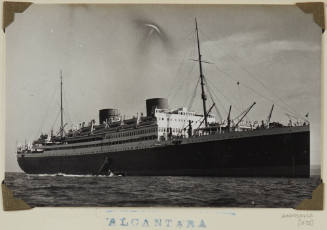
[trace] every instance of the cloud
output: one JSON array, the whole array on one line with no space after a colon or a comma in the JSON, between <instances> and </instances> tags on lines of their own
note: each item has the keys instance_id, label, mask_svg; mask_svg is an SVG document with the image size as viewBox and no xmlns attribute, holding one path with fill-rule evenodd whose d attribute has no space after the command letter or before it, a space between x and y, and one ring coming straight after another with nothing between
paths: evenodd
<instances>
[{"instance_id":1,"label":"cloud","mask_svg":"<svg viewBox=\"0 0 327 230\"><path fill-rule=\"evenodd\" d=\"M225 47L236 48L240 48L247 45L262 41L266 38L266 32L262 31L257 31L255 32L249 32L243 33L245 32L239 33L235 33L229 36L222 38L218 40L208 40L203 42L203 46L208 48L211 49L211 47L217 47L221 48Z\"/></svg>"},{"instance_id":2,"label":"cloud","mask_svg":"<svg viewBox=\"0 0 327 230\"><path fill-rule=\"evenodd\" d=\"M297 41L281 40L273 40L275 41L265 42L267 43L258 44L255 48L260 51L263 51L272 53L286 51L298 51L311 52L318 51L320 50L320 46L318 44L314 44L310 42Z\"/></svg>"},{"instance_id":3,"label":"cloud","mask_svg":"<svg viewBox=\"0 0 327 230\"><path fill-rule=\"evenodd\" d=\"M210 56L207 58L212 58L216 60L224 58L227 56L243 56L247 57L249 54L249 52L252 52L254 47L258 44L262 44L268 37L267 32L263 31L254 31L252 32L240 32L234 33L230 35L217 40L207 40L202 42L203 54ZM229 59L226 61L230 61ZM222 61L224 60L219 60Z\"/></svg>"},{"instance_id":4,"label":"cloud","mask_svg":"<svg viewBox=\"0 0 327 230\"><path fill-rule=\"evenodd\" d=\"M240 62L243 66L256 65L263 63L267 63L271 62L273 58L285 52L295 51L293 55L300 55L296 52L303 52L304 55L311 54L321 51L321 45L317 42L309 41L287 40L289 39L276 40L272 40L270 34L265 31L252 31L254 32L239 33L235 33L218 40L207 40L202 43L204 58L216 63L220 63L226 67L233 66L235 61Z\"/></svg>"},{"instance_id":5,"label":"cloud","mask_svg":"<svg viewBox=\"0 0 327 230\"><path fill-rule=\"evenodd\" d=\"M246 44L252 43L265 39L267 36L267 32L263 31L257 31L253 32L248 32L236 33L224 38L223 41L225 43L233 43L241 45L243 44L248 45Z\"/></svg>"}]
</instances>

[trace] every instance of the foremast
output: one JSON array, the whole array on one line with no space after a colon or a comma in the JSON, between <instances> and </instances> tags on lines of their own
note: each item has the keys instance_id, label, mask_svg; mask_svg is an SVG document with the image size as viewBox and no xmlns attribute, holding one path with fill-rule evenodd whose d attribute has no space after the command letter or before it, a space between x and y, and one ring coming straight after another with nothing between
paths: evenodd
<instances>
[{"instance_id":1,"label":"foremast","mask_svg":"<svg viewBox=\"0 0 327 230\"><path fill-rule=\"evenodd\" d=\"M62 70L60 70L60 113L61 117L60 132L60 137L63 138L64 134L64 128L63 113L63 99L62 94L63 96L62 91L63 91L62 88L63 84L62 79Z\"/></svg>"},{"instance_id":2,"label":"foremast","mask_svg":"<svg viewBox=\"0 0 327 230\"><path fill-rule=\"evenodd\" d=\"M195 17L196 30L197 44L198 51L198 55L199 69L200 73L201 89L201 96L203 104L203 110L205 126L206 128L208 125L207 116L206 101L207 99L204 88L204 76L202 66L202 57L200 47L199 37L197 21Z\"/></svg>"}]
</instances>

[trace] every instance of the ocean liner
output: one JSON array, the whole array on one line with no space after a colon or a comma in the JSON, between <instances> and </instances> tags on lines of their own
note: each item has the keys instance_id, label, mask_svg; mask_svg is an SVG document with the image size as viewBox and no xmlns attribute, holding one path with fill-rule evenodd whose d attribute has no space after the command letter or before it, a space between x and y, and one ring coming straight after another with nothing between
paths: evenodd
<instances>
[{"instance_id":1,"label":"ocean liner","mask_svg":"<svg viewBox=\"0 0 327 230\"><path fill-rule=\"evenodd\" d=\"M211 113L214 103L207 109L207 98L205 88L206 81L203 73L202 60L199 37L198 27L196 22L196 34L199 70L199 78L203 110L201 114L190 111L186 108L169 109L168 100L164 98L152 98L146 100L146 115L140 114L130 119L124 119L120 114L118 109L103 109L99 111L99 121L98 125L93 119L87 126L83 122L78 129L66 131L63 119L62 88L62 75L61 79L61 122L58 134L43 134L30 145L21 145L17 147L17 158L19 165L23 171L29 174L59 174L99 175L118 174L128 176L200 176L269 177L310 177L310 134L309 123L306 119L302 123L283 125L282 123L270 121L273 110L273 105L266 120L261 122L251 122L243 120L255 104L255 102L249 107L236 119L231 119L231 105L226 121L217 121Z\"/></svg>"}]
</instances>

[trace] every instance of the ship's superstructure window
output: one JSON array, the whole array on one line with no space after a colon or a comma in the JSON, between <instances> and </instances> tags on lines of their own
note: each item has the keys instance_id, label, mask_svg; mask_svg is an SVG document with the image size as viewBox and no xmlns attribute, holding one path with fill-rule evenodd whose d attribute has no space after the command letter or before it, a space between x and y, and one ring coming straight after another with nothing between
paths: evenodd
<instances>
[{"instance_id":1,"label":"ship's superstructure window","mask_svg":"<svg viewBox=\"0 0 327 230\"><path fill-rule=\"evenodd\" d=\"M163 110L156 109L154 115L157 119L158 131L157 130L159 140L162 140L162 138L167 139L172 136L183 137L189 137L189 130L190 128L193 134L194 129L203 128L205 125L203 121L204 118L202 114L197 114L194 112L189 111L183 107L176 110L169 111L169 109ZM210 123L215 122L215 117L210 114L207 118Z\"/></svg>"},{"instance_id":2,"label":"ship's superstructure window","mask_svg":"<svg viewBox=\"0 0 327 230\"><path fill-rule=\"evenodd\" d=\"M121 119L117 109L105 109L100 111L99 125L95 125L95 122L91 122L89 126L81 126L79 130L72 131L63 139L65 140L59 139L52 142L46 142L40 147L36 151L62 150L64 149L93 148L102 148L102 146L121 145L132 142L159 141L171 140L175 138L186 138L192 136L196 133L193 131L204 127L204 116L188 110L185 107L174 110L168 110L168 102L163 99L150 99L147 103L147 116L138 116L128 119ZM213 115L208 115L207 118L209 123L214 123L215 119ZM129 146L122 146L128 148Z\"/></svg>"}]
</instances>

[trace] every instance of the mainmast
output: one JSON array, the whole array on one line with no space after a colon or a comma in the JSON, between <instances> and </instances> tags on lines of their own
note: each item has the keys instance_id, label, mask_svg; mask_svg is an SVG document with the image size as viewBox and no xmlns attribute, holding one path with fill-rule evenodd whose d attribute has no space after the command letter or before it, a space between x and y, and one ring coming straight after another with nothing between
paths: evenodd
<instances>
[{"instance_id":1,"label":"mainmast","mask_svg":"<svg viewBox=\"0 0 327 230\"><path fill-rule=\"evenodd\" d=\"M60 133L61 138L63 137L64 131L63 116L63 105L62 100L63 102L62 97L62 88L63 84L62 79L62 70L60 70L60 108L61 118Z\"/></svg>"},{"instance_id":2,"label":"mainmast","mask_svg":"<svg viewBox=\"0 0 327 230\"><path fill-rule=\"evenodd\" d=\"M207 120L206 103L206 99L207 101L206 95L204 89L204 77L202 67L202 56L200 50L200 44L199 40L198 27L196 18L195 17L196 31L197 40L198 56L199 68L200 72L201 88L201 92L202 90L201 96L203 103L203 110L205 126L206 128L208 124Z\"/></svg>"}]
</instances>

